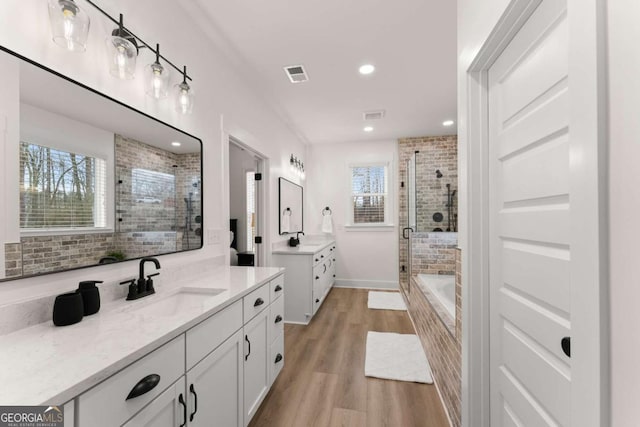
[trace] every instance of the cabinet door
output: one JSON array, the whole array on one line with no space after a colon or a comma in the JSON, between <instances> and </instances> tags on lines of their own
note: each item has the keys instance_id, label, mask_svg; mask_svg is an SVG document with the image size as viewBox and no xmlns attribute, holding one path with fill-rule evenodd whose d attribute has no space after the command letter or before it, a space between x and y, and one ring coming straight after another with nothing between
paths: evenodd
<instances>
[{"instance_id":1,"label":"cabinet door","mask_svg":"<svg viewBox=\"0 0 640 427\"><path fill-rule=\"evenodd\" d=\"M244 326L244 344L245 348L244 365L244 423L247 425L259 406L267 392L269 387L268 343L267 342L269 323L269 310L265 310L258 315Z\"/></svg>"},{"instance_id":2,"label":"cabinet door","mask_svg":"<svg viewBox=\"0 0 640 427\"><path fill-rule=\"evenodd\" d=\"M189 426L208 426L215 425L227 427L241 427L243 422L243 391L243 377L242 373L243 363L243 335L241 330L229 338L214 351L193 367L187 374L187 385Z\"/></svg>"},{"instance_id":3,"label":"cabinet door","mask_svg":"<svg viewBox=\"0 0 640 427\"><path fill-rule=\"evenodd\" d=\"M124 427L167 427L186 426L187 421L187 417L185 393L185 378L183 376L171 386L152 401L140 412L129 421L122 426Z\"/></svg>"}]
</instances>

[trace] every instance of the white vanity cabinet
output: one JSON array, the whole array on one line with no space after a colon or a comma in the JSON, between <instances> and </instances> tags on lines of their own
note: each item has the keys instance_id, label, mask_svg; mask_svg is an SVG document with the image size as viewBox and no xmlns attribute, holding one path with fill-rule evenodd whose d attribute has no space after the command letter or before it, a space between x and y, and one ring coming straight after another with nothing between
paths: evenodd
<instances>
[{"instance_id":1,"label":"white vanity cabinet","mask_svg":"<svg viewBox=\"0 0 640 427\"><path fill-rule=\"evenodd\" d=\"M278 363L282 367L284 351L283 329L271 324L279 315L283 317L284 278L281 274L125 368L75 399L75 427L104 427L118 425L129 427L195 427L216 425L234 427L246 426L259 407L279 372L272 367L271 353L274 345L281 357ZM141 393L130 398L130 392L137 387Z\"/></svg>"},{"instance_id":2,"label":"white vanity cabinet","mask_svg":"<svg viewBox=\"0 0 640 427\"><path fill-rule=\"evenodd\" d=\"M286 268L285 285L287 290L285 296L285 321L291 323L308 324L320 307L335 282L336 268L336 244L334 240L320 245L303 245L298 248L285 248L273 251L273 261L276 266Z\"/></svg>"}]
</instances>

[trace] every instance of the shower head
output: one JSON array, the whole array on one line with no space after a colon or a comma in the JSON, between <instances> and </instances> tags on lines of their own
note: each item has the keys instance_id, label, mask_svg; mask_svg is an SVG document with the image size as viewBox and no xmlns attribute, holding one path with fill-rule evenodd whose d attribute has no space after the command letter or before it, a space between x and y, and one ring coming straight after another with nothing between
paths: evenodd
<instances>
[{"instance_id":1,"label":"shower head","mask_svg":"<svg viewBox=\"0 0 640 427\"><path fill-rule=\"evenodd\" d=\"M438 178L442 178L443 176L443 175L439 169L437 170L436 171L436 177Z\"/></svg>"}]
</instances>

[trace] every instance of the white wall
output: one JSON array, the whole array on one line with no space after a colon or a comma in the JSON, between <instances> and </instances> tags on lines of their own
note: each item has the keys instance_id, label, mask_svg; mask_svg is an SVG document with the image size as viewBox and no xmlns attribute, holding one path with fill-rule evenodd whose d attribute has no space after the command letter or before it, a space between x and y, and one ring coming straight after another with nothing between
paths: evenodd
<instances>
[{"instance_id":1,"label":"white wall","mask_svg":"<svg viewBox=\"0 0 640 427\"><path fill-rule=\"evenodd\" d=\"M640 323L640 285L638 237L640 233L640 175L638 171L640 156L640 54L637 43L640 38L640 27L637 22L640 15L640 3L636 0L613 0L608 2L608 16L610 127L610 252L611 362L612 384L612 427L630 427L639 425L640 407L637 400L640 395L640 335L637 330Z\"/></svg>"},{"instance_id":2,"label":"white wall","mask_svg":"<svg viewBox=\"0 0 640 427\"><path fill-rule=\"evenodd\" d=\"M51 40L46 2L38 0L11 0L0 2L0 14L3 23L0 27L0 45L53 69L110 96L201 138L203 142L205 247L198 251L161 257L163 269L180 266L189 261L226 255L228 244L228 179L227 172L228 134L233 135L269 158L270 174L266 180L268 197L267 205L277 207L277 176L287 176L288 162L291 153L304 153L305 147L285 123L230 63L218 47L195 25L191 16L183 9L181 3L171 2L111 0L100 5L114 16L123 12L126 25L149 43L160 43L164 54L178 65L187 64L197 95L194 113L190 116L182 116L175 112L170 100L157 103L144 94L144 85L141 77L127 82L109 76L105 51L105 39L114 26L87 4L79 2L91 16L91 28L87 51L83 53L68 52L54 44ZM0 293L5 289L26 288L54 282L66 283L67 288L73 288L73 279L89 274L100 275L102 271L123 270L123 277L135 273L134 262L115 266L101 267L91 271L72 272L4 284L0 284ZM280 240L277 231L277 217L273 214L266 235L267 240ZM142 49L138 62L138 76L146 64L153 61L153 55ZM7 129L8 140L17 141L17 129ZM17 113L2 110L1 104L0 111L5 117ZM0 223L5 223L6 212L1 211ZM5 204L12 200L12 195L5 195ZM172 84L179 80L177 73L173 75ZM3 89L3 99L9 93ZM35 288L26 292L37 293Z\"/></svg>"},{"instance_id":3,"label":"white wall","mask_svg":"<svg viewBox=\"0 0 640 427\"><path fill-rule=\"evenodd\" d=\"M393 194L392 220L396 226L374 231L358 231L348 230L345 226L349 219L350 178L348 166L351 163L374 162L391 162L389 190L397 189L397 141L381 141L379 142L360 142L312 145L308 147L307 156L309 160L305 165L309 172L305 190L305 233L310 234L321 234L322 210L327 206L331 208L334 227L334 233L338 250L336 285L341 286L389 288L398 288L398 271L397 210L397 194Z\"/></svg>"}]
</instances>

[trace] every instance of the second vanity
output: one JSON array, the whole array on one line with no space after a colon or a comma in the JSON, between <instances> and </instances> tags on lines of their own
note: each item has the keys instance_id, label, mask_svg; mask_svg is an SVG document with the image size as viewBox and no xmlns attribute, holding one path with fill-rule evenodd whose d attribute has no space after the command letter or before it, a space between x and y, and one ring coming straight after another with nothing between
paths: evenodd
<instances>
[{"instance_id":1,"label":"second vanity","mask_svg":"<svg viewBox=\"0 0 640 427\"><path fill-rule=\"evenodd\" d=\"M65 425L98 427L105 426L199 426L203 425L246 426L256 412L284 364L284 270L279 268L220 267L211 274L138 301L117 301L75 325L57 328L49 322L23 329L1 337L0 401L4 405L64 405Z\"/></svg>"},{"instance_id":2,"label":"second vanity","mask_svg":"<svg viewBox=\"0 0 640 427\"><path fill-rule=\"evenodd\" d=\"M272 252L274 265L286 268L287 272L285 282L287 289L287 294L285 298L285 322L290 323L308 324L321 306L335 282L336 272L336 241L331 239L321 241L306 243L296 247L281 246Z\"/></svg>"}]
</instances>

